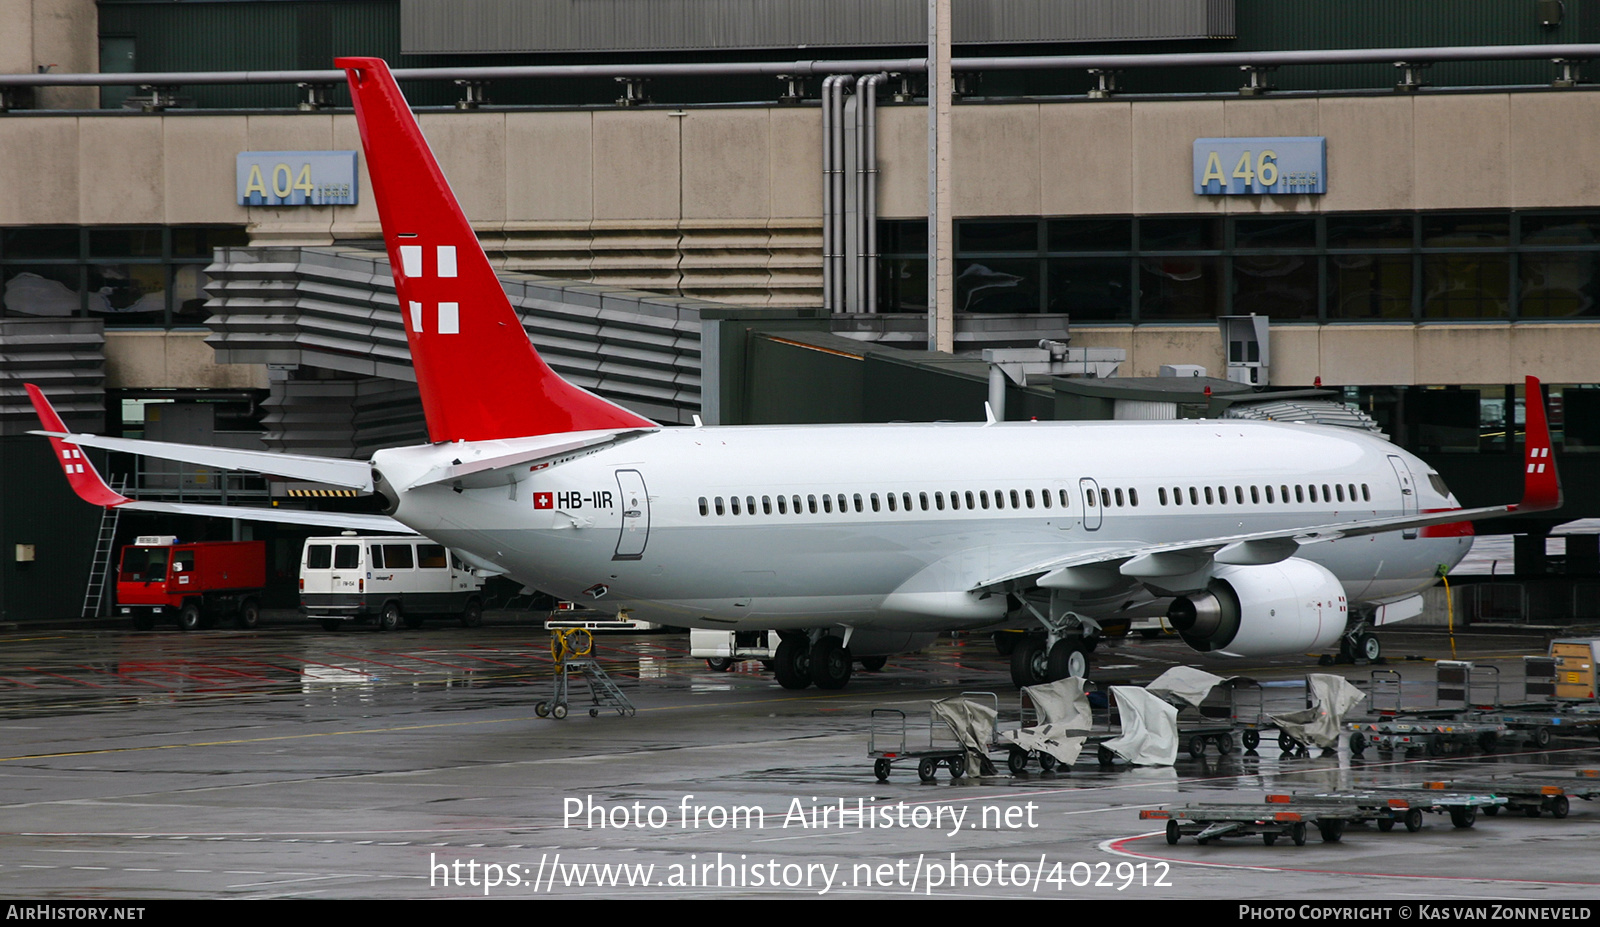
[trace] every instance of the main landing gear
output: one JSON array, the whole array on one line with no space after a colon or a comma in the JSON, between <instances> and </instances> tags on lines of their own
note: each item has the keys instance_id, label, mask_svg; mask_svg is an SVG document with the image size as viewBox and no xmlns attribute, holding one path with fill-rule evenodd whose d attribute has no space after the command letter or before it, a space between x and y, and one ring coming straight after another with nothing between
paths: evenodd
<instances>
[{"instance_id":1,"label":"main landing gear","mask_svg":"<svg viewBox=\"0 0 1600 927\"><path fill-rule=\"evenodd\" d=\"M864 670L871 672L882 669L887 661L883 656L855 659L842 638L833 634L824 634L815 638L797 632L783 638L773 660L773 668L776 679L785 689L802 690L813 684L822 689L837 690L845 687L852 676L855 662L859 662Z\"/></svg>"},{"instance_id":2,"label":"main landing gear","mask_svg":"<svg viewBox=\"0 0 1600 927\"><path fill-rule=\"evenodd\" d=\"M1071 677L1086 678L1090 667L1089 655L1095 644L1094 639L1079 635L1063 636L1051 643L1045 634L1028 634L1016 640L1010 654L1010 666L1013 683L1019 687L1038 685Z\"/></svg>"}]
</instances>

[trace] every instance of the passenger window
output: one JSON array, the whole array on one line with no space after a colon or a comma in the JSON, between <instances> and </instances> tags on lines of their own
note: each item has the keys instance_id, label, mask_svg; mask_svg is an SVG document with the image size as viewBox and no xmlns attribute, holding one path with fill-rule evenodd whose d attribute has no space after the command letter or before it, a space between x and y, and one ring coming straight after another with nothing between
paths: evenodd
<instances>
[{"instance_id":1,"label":"passenger window","mask_svg":"<svg viewBox=\"0 0 1600 927\"><path fill-rule=\"evenodd\" d=\"M966 507L969 511L975 508L975 500L974 493L970 491L965 491L965 499Z\"/></svg>"},{"instance_id":2,"label":"passenger window","mask_svg":"<svg viewBox=\"0 0 1600 927\"><path fill-rule=\"evenodd\" d=\"M1013 489L1009 491L1010 504L1013 509L1020 508L1019 497L1019 492ZM1029 493L1030 498L1029 503L1031 508L1031 490Z\"/></svg>"},{"instance_id":3,"label":"passenger window","mask_svg":"<svg viewBox=\"0 0 1600 927\"><path fill-rule=\"evenodd\" d=\"M823 512L831 514L832 512L832 504L833 496L825 494L822 497Z\"/></svg>"},{"instance_id":4,"label":"passenger window","mask_svg":"<svg viewBox=\"0 0 1600 927\"><path fill-rule=\"evenodd\" d=\"M1330 493L1330 488L1328 484L1323 484L1322 488L1323 494L1322 498L1324 502L1330 502L1334 499Z\"/></svg>"},{"instance_id":5,"label":"passenger window","mask_svg":"<svg viewBox=\"0 0 1600 927\"><path fill-rule=\"evenodd\" d=\"M746 496L746 513L752 516L756 514L756 502L754 496Z\"/></svg>"},{"instance_id":6,"label":"passenger window","mask_svg":"<svg viewBox=\"0 0 1600 927\"><path fill-rule=\"evenodd\" d=\"M1168 505L1168 501L1166 489L1163 487L1158 487L1158 503L1162 506Z\"/></svg>"},{"instance_id":7,"label":"passenger window","mask_svg":"<svg viewBox=\"0 0 1600 927\"><path fill-rule=\"evenodd\" d=\"M788 513L787 506L787 498L780 495L777 498L777 506L779 514L783 515Z\"/></svg>"},{"instance_id":8,"label":"passenger window","mask_svg":"<svg viewBox=\"0 0 1600 927\"><path fill-rule=\"evenodd\" d=\"M773 512L771 497L763 495L762 502L763 513L770 516Z\"/></svg>"},{"instance_id":9,"label":"passenger window","mask_svg":"<svg viewBox=\"0 0 1600 927\"><path fill-rule=\"evenodd\" d=\"M864 512L864 501L862 495L858 493L853 495L854 508L857 513ZM841 497L841 509L843 509L843 500Z\"/></svg>"},{"instance_id":10,"label":"passenger window","mask_svg":"<svg viewBox=\"0 0 1600 927\"><path fill-rule=\"evenodd\" d=\"M791 496L793 512L796 514L802 514L802 505L801 498L797 495ZM813 505L813 512L814 510L814 503Z\"/></svg>"},{"instance_id":11,"label":"passenger window","mask_svg":"<svg viewBox=\"0 0 1600 927\"><path fill-rule=\"evenodd\" d=\"M426 569L445 569L448 565L445 549L442 545L430 544L418 544L417 551L419 568Z\"/></svg>"},{"instance_id":12,"label":"passenger window","mask_svg":"<svg viewBox=\"0 0 1600 927\"><path fill-rule=\"evenodd\" d=\"M808 509L811 514L816 514L818 509L817 497L814 495L808 495Z\"/></svg>"},{"instance_id":13,"label":"passenger window","mask_svg":"<svg viewBox=\"0 0 1600 927\"><path fill-rule=\"evenodd\" d=\"M1043 507L1047 509L1052 508L1051 495L1050 491L1048 489L1040 491L1040 497Z\"/></svg>"},{"instance_id":14,"label":"passenger window","mask_svg":"<svg viewBox=\"0 0 1600 927\"><path fill-rule=\"evenodd\" d=\"M902 493L903 511L911 511L912 507L911 496L909 492ZM925 493L924 498L923 508L926 509Z\"/></svg>"},{"instance_id":15,"label":"passenger window","mask_svg":"<svg viewBox=\"0 0 1600 927\"><path fill-rule=\"evenodd\" d=\"M1136 507L1139 505L1137 491L1134 487L1128 490L1130 506Z\"/></svg>"},{"instance_id":16,"label":"passenger window","mask_svg":"<svg viewBox=\"0 0 1600 927\"><path fill-rule=\"evenodd\" d=\"M1122 488L1116 488L1114 491L1115 499L1117 507L1124 507L1124 492Z\"/></svg>"},{"instance_id":17,"label":"passenger window","mask_svg":"<svg viewBox=\"0 0 1600 927\"><path fill-rule=\"evenodd\" d=\"M1301 503L1305 502L1304 487L1297 484L1295 487L1295 500L1297 503Z\"/></svg>"},{"instance_id":18,"label":"passenger window","mask_svg":"<svg viewBox=\"0 0 1600 927\"><path fill-rule=\"evenodd\" d=\"M1212 489L1210 486L1204 488L1205 500L1207 504L1214 504L1214 499Z\"/></svg>"},{"instance_id":19,"label":"passenger window","mask_svg":"<svg viewBox=\"0 0 1600 927\"><path fill-rule=\"evenodd\" d=\"M1361 484L1362 501L1370 501L1370 493L1368 484Z\"/></svg>"},{"instance_id":20,"label":"passenger window","mask_svg":"<svg viewBox=\"0 0 1600 927\"><path fill-rule=\"evenodd\" d=\"M409 544L391 544L382 546L384 565L383 569L413 569L413 547ZM377 544L373 547L376 551Z\"/></svg>"},{"instance_id":21,"label":"passenger window","mask_svg":"<svg viewBox=\"0 0 1600 927\"><path fill-rule=\"evenodd\" d=\"M1335 484L1335 486L1337 501L1341 503L1345 501L1345 495L1344 486L1340 484Z\"/></svg>"},{"instance_id":22,"label":"passenger window","mask_svg":"<svg viewBox=\"0 0 1600 927\"><path fill-rule=\"evenodd\" d=\"M709 505L707 497L700 497L698 501L699 509L699 514L703 517L709 515Z\"/></svg>"},{"instance_id":23,"label":"passenger window","mask_svg":"<svg viewBox=\"0 0 1600 927\"><path fill-rule=\"evenodd\" d=\"M990 508L990 502L987 490L981 490L979 493L979 501L981 508L986 509Z\"/></svg>"},{"instance_id":24,"label":"passenger window","mask_svg":"<svg viewBox=\"0 0 1600 927\"><path fill-rule=\"evenodd\" d=\"M1251 500L1252 504L1260 505L1260 496L1259 487L1252 485L1250 492L1251 492Z\"/></svg>"},{"instance_id":25,"label":"passenger window","mask_svg":"<svg viewBox=\"0 0 1600 927\"><path fill-rule=\"evenodd\" d=\"M1189 489L1189 495L1191 504L1195 505L1199 505L1199 495L1197 489L1191 486Z\"/></svg>"},{"instance_id":26,"label":"passenger window","mask_svg":"<svg viewBox=\"0 0 1600 927\"><path fill-rule=\"evenodd\" d=\"M1241 505L1244 504L1244 498L1243 487L1236 485L1235 488L1235 497L1236 503Z\"/></svg>"},{"instance_id":27,"label":"passenger window","mask_svg":"<svg viewBox=\"0 0 1600 927\"><path fill-rule=\"evenodd\" d=\"M730 497L730 508L731 514L736 516L741 514L741 507L739 497Z\"/></svg>"},{"instance_id":28,"label":"passenger window","mask_svg":"<svg viewBox=\"0 0 1600 927\"><path fill-rule=\"evenodd\" d=\"M922 492L919 494L920 506L922 511L929 511L929 497L926 492Z\"/></svg>"},{"instance_id":29,"label":"passenger window","mask_svg":"<svg viewBox=\"0 0 1600 927\"><path fill-rule=\"evenodd\" d=\"M1005 496L1003 491L997 490L994 494L994 507L997 509L1005 509Z\"/></svg>"},{"instance_id":30,"label":"passenger window","mask_svg":"<svg viewBox=\"0 0 1600 927\"><path fill-rule=\"evenodd\" d=\"M880 498L878 493L871 493L870 500L872 511L876 512L880 512ZM893 495L889 495L890 505L890 509L893 510Z\"/></svg>"}]
</instances>

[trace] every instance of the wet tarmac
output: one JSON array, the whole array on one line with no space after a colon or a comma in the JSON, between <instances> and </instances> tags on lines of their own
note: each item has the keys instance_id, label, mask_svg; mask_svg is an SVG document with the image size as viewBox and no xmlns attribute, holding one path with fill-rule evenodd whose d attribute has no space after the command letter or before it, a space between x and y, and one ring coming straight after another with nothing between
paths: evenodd
<instances>
[{"instance_id":1,"label":"wet tarmac","mask_svg":"<svg viewBox=\"0 0 1600 927\"><path fill-rule=\"evenodd\" d=\"M1549 746L1437 757L1383 752L1281 755L1271 732L1257 753L1208 754L1164 768L1099 767L1091 750L1068 772L997 775L923 781L903 763L879 783L866 752L874 708L906 711L912 748L926 735L927 701L965 691L996 691L1003 711L1016 705L1006 665L987 640L947 640L832 692L782 690L755 661L721 674L688 657L686 634L602 635L596 654L638 709L635 717L587 714L587 687L577 682L571 717L541 720L533 706L551 695L553 663L544 633L533 622L492 615L484 628L332 633L286 618L252 631L181 632L33 625L0 634L0 896L45 899L593 897L634 898L867 897L1237 899L1507 900L1543 902L1600 894L1600 807L1576 799L1567 818L1503 813L1462 829L1431 813L1420 831L1354 826L1337 843L1246 840L1167 843L1159 821L1140 820L1139 812L1197 802L1256 801L1268 794L1414 785L1433 780L1565 774L1600 766L1600 740L1555 738ZM1094 676L1141 682L1195 656L1175 640L1133 640L1097 652ZM1404 675L1406 702L1432 702L1433 659L1451 657L1451 643L1440 635L1389 633L1387 667ZM1201 667L1265 681L1270 711L1299 709L1314 661L1296 658ZM1520 697L1520 654L1544 651L1543 638L1479 635L1457 637L1454 657L1502 665L1507 701ZM1372 667L1335 669L1365 686Z\"/></svg>"}]
</instances>

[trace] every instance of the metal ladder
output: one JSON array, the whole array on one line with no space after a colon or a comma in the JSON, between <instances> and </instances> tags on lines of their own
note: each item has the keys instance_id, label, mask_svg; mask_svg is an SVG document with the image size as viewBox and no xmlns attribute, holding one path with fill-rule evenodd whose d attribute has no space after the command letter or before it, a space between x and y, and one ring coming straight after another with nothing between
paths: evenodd
<instances>
[{"instance_id":1,"label":"metal ladder","mask_svg":"<svg viewBox=\"0 0 1600 927\"><path fill-rule=\"evenodd\" d=\"M535 710L540 717L545 717L547 713L559 720L566 717L569 697L569 677L574 671L582 673L591 690L592 704L589 710L591 717L597 717L603 709L610 709L625 717L636 714L636 708L598 663L590 657L572 657L564 660L557 666L555 676L555 693L552 701L539 703Z\"/></svg>"},{"instance_id":2,"label":"metal ladder","mask_svg":"<svg viewBox=\"0 0 1600 927\"><path fill-rule=\"evenodd\" d=\"M91 618L99 617L105 603L105 590L110 577L116 532L120 517L120 507L110 506L103 510L97 541L86 587L81 617ZM118 477L113 479L111 488L121 495L126 488L126 478Z\"/></svg>"}]
</instances>

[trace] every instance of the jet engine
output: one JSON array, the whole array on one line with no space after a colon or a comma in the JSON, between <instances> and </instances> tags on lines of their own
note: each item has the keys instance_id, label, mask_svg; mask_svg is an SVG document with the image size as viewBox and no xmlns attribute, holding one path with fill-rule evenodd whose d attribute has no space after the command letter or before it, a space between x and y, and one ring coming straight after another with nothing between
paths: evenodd
<instances>
[{"instance_id":1,"label":"jet engine","mask_svg":"<svg viewBox=\"0 0 1600 927\"><path fill-rule=\"evenodd\" d=\"M1347 627L1348 605L1342 583L1324 567L1304 559L1292 558L1270 565L1218 566L1205 591L1175 598L1166 617L1188 645L1201 652L1218 652L1234 656L1257 656L1323 649L1335 643Z\"/></svg>"}]
</instances>

